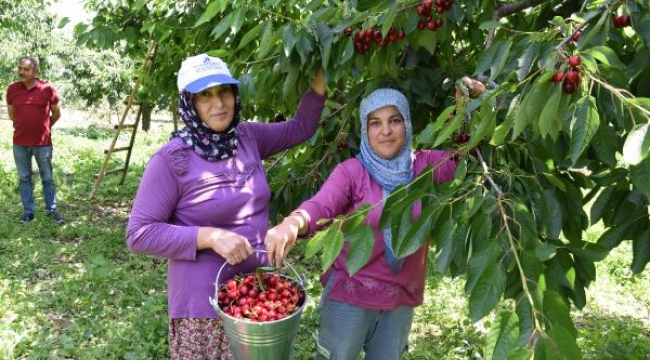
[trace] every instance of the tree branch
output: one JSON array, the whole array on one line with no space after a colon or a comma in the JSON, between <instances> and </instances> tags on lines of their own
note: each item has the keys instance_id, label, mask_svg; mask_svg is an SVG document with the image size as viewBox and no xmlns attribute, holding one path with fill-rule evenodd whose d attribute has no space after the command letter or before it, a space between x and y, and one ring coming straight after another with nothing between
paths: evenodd
<instances>
[{"instance_id":1,"label":"tree branch","mask_svg":"<svg viewBox=\"0 0 650 360\"><path fill-rule=\"evenodd\" d=\"M522 11L528 8L536 6L549 0L522 0L516 3L503 4L499 4L493 14L492 20L497 21L501 18L508 16L514 13ZM491 29L487 36L485 49L489 48L493 42L496 29Z\"/></svg>"}]
</instances>

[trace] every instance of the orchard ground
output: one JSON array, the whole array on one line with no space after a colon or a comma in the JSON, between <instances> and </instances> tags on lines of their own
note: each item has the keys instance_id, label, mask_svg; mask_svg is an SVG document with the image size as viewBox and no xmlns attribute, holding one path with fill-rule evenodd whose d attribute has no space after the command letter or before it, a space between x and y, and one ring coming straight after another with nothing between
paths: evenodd
<instances>
[{"instance_id":1,"label":"orchard ground","mask_svg":"<svg viewBox=\"0 0 650 360\"><path fill-rule=\"evenodd\" d=\"M64 108L62 119L54 128L54 162L59 188L59 207L66 220L66 225L58 226L38 210L35 222L24 225L18 223L21 209L11 149L12 122L0 119L0 187L3 200L0 204L0 359L163 359L167 357L166 276L166 260L128 253L124 241L124 230L133 197L146 162L153 152L166 141L174 126L165 114L155 114L149 132L139 130L125 183L119 184L119 175L108 175L103 181L95 199L89 201L88 196L94 184L93 174L98 172L104 160L104 151L110 144L119 113L103 110L86 112L70 111ZM579 332L578 341L585 359L650 359L650 277L648 270L636 276L629 271L632 254L630 246L625 242L597 266L597 281L587 291L587 305L583 310L574 309L572 315ZM493 320L493 316L473 325L469 319L463 278L452 279L435 273L431 267L424 306L417 308L407 359L483 359L483 346ZM303 258L304 242L291 253L290 261L307 276L308 304L304 312L294 351L293 359L311 359L314 349L312 334L317 328L317 303L321 288L318 282L318 264ZM38 181L35 193L38 207L43 205ZM117 154L112 158L110 168L120 164L122 157ZM594 229L587 236L597 238L600 232Z\"/></svg>"}]
</instances>

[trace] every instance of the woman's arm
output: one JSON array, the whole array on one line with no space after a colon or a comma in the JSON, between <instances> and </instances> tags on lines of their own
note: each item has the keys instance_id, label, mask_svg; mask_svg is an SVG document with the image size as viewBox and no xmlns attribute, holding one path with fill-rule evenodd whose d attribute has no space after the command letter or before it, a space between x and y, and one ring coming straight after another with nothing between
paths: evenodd
<instances>
[{"instance_id":1,"label":"woman's arm","mask_svg":"<svg viewBox=\"0 0 650 360\"><path fill-rule=\"evenodd\" d=\"M316 194L304 202L278 225L268 230L265 239L270 264L281 265L299 236L308 234L316 230L318 219L332 219L338 215L348 212L353 205L355 182L348 167L357 160L352 159L337 165Z\"/></svg>"},{"instance_id":2,"label":"woman's arm","mask_svg":"<svg viewBox=\"0 0 650 360\"><path fill-rule=\"evenodd\" d=\"M173 259L192 260L196 259L196 242L198 226L182 226L170 224L170 219L180 199L180 192L177 180L165 157L159 153L153 156L148 163L140 183L129 218L127 226L126 243L130 250L136 253L143 253Z\"/></svg>"},{"instance_id":3,"label":"woman's arm","mask_svg":"<svg viewBox=\"0 0 650 360\"><path fill-rule=\"evenodd\" d=\"M312 83L312 89L303 95L294 116L290 119L282 122L268 123L248 122L240 124L250 131L256 140L261 160L272 155L297 145L309 139L316 133L326 99L325 95L326 89L322 71L318 69Z\"/></svg>"}]
</instances>

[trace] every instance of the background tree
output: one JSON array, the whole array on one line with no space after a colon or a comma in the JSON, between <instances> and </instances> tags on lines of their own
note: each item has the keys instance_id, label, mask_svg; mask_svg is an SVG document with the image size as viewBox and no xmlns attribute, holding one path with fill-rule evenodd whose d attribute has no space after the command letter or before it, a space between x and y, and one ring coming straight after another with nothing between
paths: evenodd
<instances>
[{"instance_id":1,"label":"background tree","mask_svg":"<svg viewBox=\"0 0 650 360\"><path fill-rule=\"evenodd\" d=\"M650 196L649 121L650 2L646 0L554 1L532 0L494 2L478 0L370 1L278 1L168 1L89 0L87 5L98 13L90 26L77 26L78 43L97 48L123 48L124 54L139 62L153 41L159 45L154 72L139 75L150 99L169 99L175 96L175 73L184 57L205 51L225 59L240 80L246 118L279 119L291 112L317 66L325 68L330 94L324 124L309 146L286 152L268 164L276 211L283 215L316 190L335 163L356 153L359 98L378 86L394 86L404 91L411 100L416 147L455 147L466 154L453 183L433 187L425 174L410 185L394 190L380 222L394 230L393 246L398 254L409 254L431 238L431 263L440 273L465 277L471 319L477 321L497 310L485 352L487 359L581 359L569 310L585 306L585 288L598 277L594 265L625 240L633 242L633 272L642 272L650 259L650 229L647 203ZM363 209L349 217L336 219L327 230L317 234L306 246L309 257L320 253L323 269L327 268L347 239L353 240L348 261L352 271L362 265L369 253ZM487 90L475 98L460 77L473 75L487 85ZM596 242L584 239L584 231L595 224L607 229ZM405 213L416 201L422 204L422 217L415 222Z\"/></svg>"},{"instance_id":2,"label":"background tree","mask_svg":"<svg viewBox=\"0 0 650 360\"><path fill-rule=\"evenodd\" d=\"M132 75L133 63L129 57L124 58L120 55L122 50L118 43L115 47L99 50L92 50L82 46L76 46L73 38L64 36L60 30L70 19L58 20L54 14L50 12L47 3L41 0L20 0L16 1L0 1L0 46L3 50L3 56L0 60L0 86L3 100L6 86L17 79L17 66L19 58L26 55L38 57L41 62L41 78L54 83L57 87L67 109L74 107L100 106L104 104L115 106L132 87Z\"/></svg>"}]
</instances>

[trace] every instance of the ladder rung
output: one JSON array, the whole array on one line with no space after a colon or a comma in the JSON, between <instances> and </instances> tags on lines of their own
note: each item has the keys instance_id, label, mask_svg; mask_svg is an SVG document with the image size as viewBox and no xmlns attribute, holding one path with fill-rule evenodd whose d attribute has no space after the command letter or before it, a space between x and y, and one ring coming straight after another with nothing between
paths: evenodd
<instances>
[{"instance_id":1,"label":"ladder rung","mask_svg":"<svg viewBox=\"0 0 650 360\"><path fill-rule=\"evenodd\" d=\"M107 175L119 172L123 172L127 169L125 168L118 168L116 169L115 169L105 172L105 175Z\"/></svg>"},{"instance_id":2,"label":"ladder rung","mask_svg":"<svg viewBox=\"0 0 650 360\"><path fill-rule=\"evenodd\" d=\"M128 150L131 148L127 146L125 147L115 148L111 151L112 153L122 151ZM108 154L109 152L109 150L104 150L104 154Z\"/></svg>"},{"instance_id":3,"label":"ladder rung","mask_svg":"<svg viewBox=\"0 0 650 360\"><path fill-rule=\"evenodd\" d=\"M135 127L135 124L122 124L121 126L119 125L114 125L114 129L117 130L118 128L122 129L133 128Z\"/></svg>"}]
</instances>

